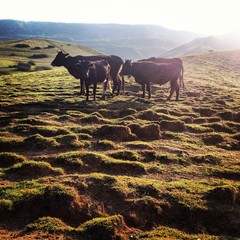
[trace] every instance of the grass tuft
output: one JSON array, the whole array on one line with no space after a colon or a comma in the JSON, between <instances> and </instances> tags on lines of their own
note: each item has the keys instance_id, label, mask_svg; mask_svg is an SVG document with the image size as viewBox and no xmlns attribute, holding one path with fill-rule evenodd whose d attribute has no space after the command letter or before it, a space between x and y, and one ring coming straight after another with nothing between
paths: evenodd
<instances>
[{"instance_id":1,"label":"grass tuft","mask_svg":"<svg viewBox=\"0 0 240 240\"><path fill-rule=\"evenodd\" d=\"M4 153L0 153L0 166L1 168L5 168L10 167L17 163L21 163L26 161L27 159L23 156L19 155L15 153L3 152Z\"/></svg>"}]
</instances>

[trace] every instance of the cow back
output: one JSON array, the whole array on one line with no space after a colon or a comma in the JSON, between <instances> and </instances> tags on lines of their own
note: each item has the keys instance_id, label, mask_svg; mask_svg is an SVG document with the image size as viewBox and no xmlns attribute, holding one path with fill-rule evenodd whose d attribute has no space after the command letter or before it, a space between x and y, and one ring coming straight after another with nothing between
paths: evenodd
<instances>
[{"instance_id":1,"label":"cow back","mask_svg":"<svg viewBox=\"0 0 240 240\"><path fill-rule=\"evenodd\" d=\"M123 63L123 61L120 57L113 55L110 56L106 55L98 55L96 56L76 56L77 62L76 60L75 64L79 61L99 61L103 60L107 61L110 66L110 72L111 76L113 79L117 79L118 73L119 75L120 68Z\"/></svg>"},{"instance_id":2,"label":"cow back","mask_svg":"<svg viewBox=\"0 0 240 240\"><path fill-rule=\"evenodd\" d=\"M95 61L91 62L89 72L89 79L91 79L91 81L96 82L102 83L108 76L110 73L110 66L106 60L97 60L99 61Z\"/></svg>"},{"instance_id":3,"label":"cow back","mask_svg":"<svg viewBox=\"0 0 240 240\"><path fill-rule=\"evenodd\" d=\"M144 62L148 61L158 63L169 63L176 64L180 64L182 65L183 63L181 59L179 58L161 58L153 57L146 59L142 59L137 62Z\"/></svg>"},{"instance_id":4,"label":"cow back","mask_svg":"<svg viewBox=\"0 0 240 240\"><path fill-rule=\"evenodd\" d=\"M132 63L132 73L135 78L137 82L141 84L149 82L158 84L162 85L167 83L167 82L177 78L180 77L181 71L181 66L168 63L164 63L144 62L136 62Z\"/></svg>"}]
</instances>

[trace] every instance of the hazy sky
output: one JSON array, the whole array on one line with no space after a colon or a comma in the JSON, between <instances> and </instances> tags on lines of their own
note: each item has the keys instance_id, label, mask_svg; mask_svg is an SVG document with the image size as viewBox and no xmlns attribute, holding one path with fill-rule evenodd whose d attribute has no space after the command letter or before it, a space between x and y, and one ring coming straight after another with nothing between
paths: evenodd
<instances>
[{"instance_id":1,"label":"hazy sky","mask_svg":"<svg viewBox=\"0 0 240 240\"><path fill-rule=\"evenodd\" d=\"M41 21L79 23L111 23L134 24L151 24L160 25L171 29L180 30L185 30L208 35L215 35L238 31L240 32L240 0L116 0L40 0L1 0L1 10L0 19L11 19L27 21Z\"/></svg>"}]
</instances>

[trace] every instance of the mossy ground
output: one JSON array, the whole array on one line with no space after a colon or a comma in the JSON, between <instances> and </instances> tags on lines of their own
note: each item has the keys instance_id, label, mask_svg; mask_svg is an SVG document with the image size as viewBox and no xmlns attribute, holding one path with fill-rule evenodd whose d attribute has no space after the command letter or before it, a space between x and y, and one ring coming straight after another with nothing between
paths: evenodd
<instances>
[{"instance_id":1,"label":"mossy ground","mask_svg":"<svg viewBox=\"0 0 240 240\"><path fill-rule=\"evenodd\" d=\"M185 70L184 78L187 90L180 92L180 101L165 101L169 90L169 85L154 86L151 100L140 98L142 88L131 79L126 79L125 94L104 100L100 100L100 85L98 89L97 101L86 102L84 96L79 96L79 82L72 77L62 68L39 72L21 73L0 76L0 168L1 187L0 192L0 236L4 239L35 239L39 237L66 239L98 239L97 235L104 239L236 239L240 234L240 161L239 157L240 101L239 83L240 79L240 51L230 51L228 52L215 52L183 58ZM5 62L4 68L12 62ZM145 126L154 126L146 130Z\"/></svg>"}]
</instances>

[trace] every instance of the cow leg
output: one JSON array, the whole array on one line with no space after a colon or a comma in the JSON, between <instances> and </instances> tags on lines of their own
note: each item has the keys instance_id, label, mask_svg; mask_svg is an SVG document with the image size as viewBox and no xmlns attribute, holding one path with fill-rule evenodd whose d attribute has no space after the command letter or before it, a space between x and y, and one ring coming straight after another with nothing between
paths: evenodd
<instances>
[{"instance_id":1,"label":"cow leg","mask_svg":"<svg viewBox=\"0 0 240 240\"><path fill-rule=\"evenodd\" d=\"M115 79L113 79L113 88L112 92L114 95L115 90L116 92L117 87L117 83Z\"/></svg>"},{"instance_id":2,"label":"cow leg","mask_svg":"<svg viewBox=\"0 0 240 240\"><path fill-rule=\"evenodd\" d=\"M167 99L168 100L170 100L174 92L176 91L177 94L177 88L178 90L177 98L178 98L179 91L179 87L177 81L179 79L175 79L171 81L171 88L170 93ZM175 99L177 100L179 99Z\"/></svg>"},{"instance_id":3,"label":"cow leg","mask_svg":"<svg viewBox=\"0 0 240 240\"><path fill-rule=\"evenodd\" d=\"M86 84L86 101L89 101L89 86L90 85Z\"/></svg>"},{"instance_id":4,"label":"cow leg","mask_svg":"<svg viewBox=\"0 0 240 240\"><path fill-rule=\"evenodd\" d=\"M108 85L110 84L109 83L108 79L105 79L102 84L102 99L105 100L105 97L107 93L107 88L109 89L112 87Z\"/></svg>"},{"instance_id":5,"label":"cow leg","mask_svg":"<svg viewBox=\"0 0 240 240\"><path fill-rule=\"evenodd\" d=\"M107 77L104 81L105 85L105 90L104 88L105 93L107 93L107 89L112 97L113 94L113 90L111 84L111 78L112 77L108 76Z\"/></svg>"},{"instance_id":6,"label":"cow leg","mask_svg":"<svg viewBox=\"0 0 240 240\"><path fill-rule=\"evenodd\" d=\"M94 101L96 101L96 93L97 83L94 83L93 91L94 95Z\"/></svg>"},{"instance_id":7,"label":"cow leg","mask_svg":"<svg viewBox=\"0 0 240 240\"><path fill-rule=\"evenodd\" d=\"M125 84L124 75L122 75L122 91L124 95L125 88Z\"/></svg>"},{"instance_id":8,"label":"cow leg","mask_svg":"<svg viewBox=\"0 0 240 240\"><path fill-rule=\"evenodd\" d=\"M176 101L180 100L179 99L179 90L180 88L177 82L176 91Z\"/></svg>"},{"instance_id":9,"label":"cow leg","mask_svg":"<svg viewBox=\"0 0 240 240\"><path fill-rule=\"evenodd\" d=\"M122 84L122 82L119 78L118 81L118 88L117 95L121 94L120 93L121 88Z\"/></svg>"},{"instance_id":10,"label":"cow leg","mask_svg":"<svg viewBox=\"0 0 240 240\"><path fill-rule=\"evenodd\" d=\"M145 84L146 83L142 84L142 92L143 90L142 98L145 98Z\"/></svg>"},{"instance_id":11,"label":"cow leg","mask_svg":"<svg viewBox=\"0 0 240 240\"><path fill-rule=\"evenodd\" d=\"M80 95L84 95L85 93L85 81L81 79L80 80Z\"/></svg>"},{"instance_id":12,"label":"cow leg","mask_svg":"<svg viewBox=\"0 0 240 240\"><path fill-rule=\"evenodd\" d=\"M148 93L148 97L150 100L151 96L151 91L150 82L148 82L147 84L146 82L146 86Z\"/></svg>"}]
</instances>

